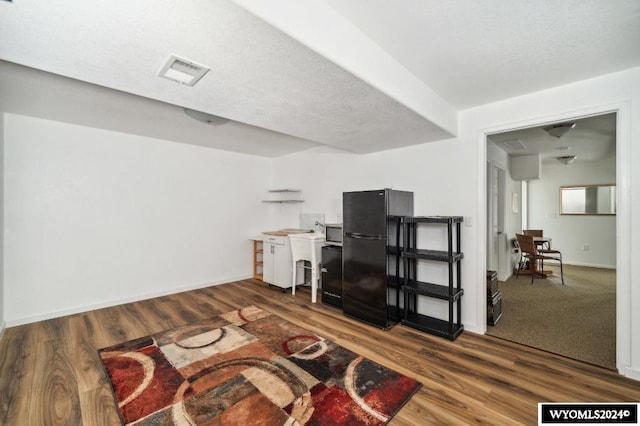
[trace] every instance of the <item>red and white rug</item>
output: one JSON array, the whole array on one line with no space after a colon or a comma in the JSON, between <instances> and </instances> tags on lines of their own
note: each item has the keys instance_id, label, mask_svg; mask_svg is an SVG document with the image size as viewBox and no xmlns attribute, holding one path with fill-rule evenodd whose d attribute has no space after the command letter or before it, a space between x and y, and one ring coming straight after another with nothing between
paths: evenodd
<instances>
[{"instance_id":1,"label":"red and white rug","mask_svg":"<svg viewBox=\"0 0 640 426\"><path fill-rule=\"evenodd\" d=\"M255 306L250 306L191 325L170 330L99 350L105 370L110 381L123 424L154 425L385 425L422 385L416 381L391 370Z\"/></svg>"}]
</instances>

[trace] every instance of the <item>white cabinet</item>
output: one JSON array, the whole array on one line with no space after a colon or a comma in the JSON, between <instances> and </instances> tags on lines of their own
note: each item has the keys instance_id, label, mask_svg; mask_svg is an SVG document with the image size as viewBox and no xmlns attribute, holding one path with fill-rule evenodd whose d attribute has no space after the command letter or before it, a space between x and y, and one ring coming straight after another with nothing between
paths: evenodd
<instances>
[{"instance_id":1,"label":"white cabinet","mask_svg":"<svg viewBox=\"0 0 640 426\"><path fill-rule=\"evenodd\" d=\"M292 286L292 255L290 246L290 242L287 236L279 236L265 235L263 242L263 280L269 284L283 288L288 288Z\"/></svg>"}]
</instances>

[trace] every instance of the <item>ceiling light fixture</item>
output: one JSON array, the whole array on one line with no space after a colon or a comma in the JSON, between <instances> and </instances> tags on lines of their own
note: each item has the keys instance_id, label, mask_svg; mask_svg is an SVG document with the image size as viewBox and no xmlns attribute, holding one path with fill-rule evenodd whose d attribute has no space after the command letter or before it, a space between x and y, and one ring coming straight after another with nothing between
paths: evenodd
<instances>
[{"instance_id":1,"label":"ceiling light fixture","mask_svg":"<svg viewBox=\"0 0 640 426\"><path fill-rule=\"evenodd\" d=\"M204 112L199 111L188 108L184 108L185 113L190 117L195 119L206 124L214 126L218 126L226 123L230 121L229 119L215 115Z\"/></svg>"},{"instance_id":2,"label":"ceiling light fixture","mask_svg":"<svg viewBox=\"0 0 640 426\"><path fill-rule=\"evenodd\" d=\"M577 157L578 156L572 155L568 156L565 156L555 157L558 161L566 165L567 165L573 162Z\"/></svg>"},{"instance_id":3,"label":"ceiling light fixture","mask_svg":"<svg viewBox=\"0 0 640 426\"><path fill-rule=\"evenodd\" d=\"M559 138L565 135L569 130L573 129L577 125L574 123L559 123L561 124L556 124L543 128L550 136L554 137Z\"/></svg>"}]
</instances>

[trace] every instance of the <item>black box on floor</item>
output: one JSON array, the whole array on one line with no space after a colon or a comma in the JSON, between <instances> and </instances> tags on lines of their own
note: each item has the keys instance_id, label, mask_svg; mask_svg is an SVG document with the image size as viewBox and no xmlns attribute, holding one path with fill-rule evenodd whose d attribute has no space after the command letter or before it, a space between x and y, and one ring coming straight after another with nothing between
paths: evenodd
<instances>
[{"instance_id":1,"label":"black box on floor","mask_svg":"<svg viewBox=\"0 0 640 426\"><path fill-rule=\"evenodd\" d=\"M489 303L492 299L498 291L498 285L497 272L488 270L486 275L487 279L487 299Z\"/></svg>"},{"instance_id":2,"label":"black box on floor","mask_svg":"<svg viewBox=\"0 0 640 426\"><path fill-rule=\"evenodd\" d=\"M496 324L502 315L502 295L499 291L488 301L487 308L487 323L492 326Z\"/></svg>"}]
</instances>

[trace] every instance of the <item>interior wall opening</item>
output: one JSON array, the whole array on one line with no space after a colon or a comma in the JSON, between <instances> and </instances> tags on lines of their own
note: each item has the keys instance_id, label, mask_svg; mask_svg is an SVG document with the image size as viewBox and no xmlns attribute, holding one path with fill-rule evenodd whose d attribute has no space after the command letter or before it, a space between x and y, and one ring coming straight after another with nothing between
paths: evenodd
<instances>
[{"instance_id":1,"label":"interior wall opening","mask_svg":"<svg viewBox=\"0 0 640 426\"><path fill-rule=\"evenodd\" d=\"M505 214L501 256L499 251L487 249L487 270L502 264L507 266L498 270L502 315L494 325L487 325L487 334L535 347L612 369L616 367L616 215L563 215L560 208L560 187L564 185L616 184L616 113L608 113L488 135L486 143L487 155L487 247L495 237L495 227L490 223L497 190L490 185L489 164L503 164L508 171L500 189L505 196L498 208ZM542 271L527 264L525 271L517 271L521 253L515 241L515 234L534 229L542 231L551 248L561 251L565 285L561 280L559 263L550 261L545 262ZM569 130L559 136L548 133L552 126L568 123ZM566 161L566 156L576 156L572 161ZM487 296L488 307L494 302Z\"/></svg>"}]
</instances>

